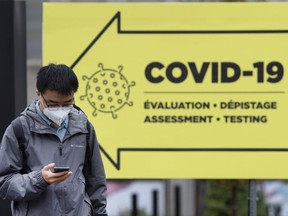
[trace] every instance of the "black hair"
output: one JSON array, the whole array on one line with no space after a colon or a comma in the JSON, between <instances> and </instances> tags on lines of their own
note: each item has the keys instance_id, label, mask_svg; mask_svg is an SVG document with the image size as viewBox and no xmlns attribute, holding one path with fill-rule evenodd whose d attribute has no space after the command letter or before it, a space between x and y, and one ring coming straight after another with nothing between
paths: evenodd
<instances>
[{"instance_id":1,"label":"black hair","mask_svg":"<svg viewBox=\"0 0 288 216\"><path fill-rule=\"evenodd\" d=\"M44 66L38 71L36 85L38 91L42 94L43 94L48 90L56 91L60 94L65 95L69 95L72 93L77 91L79 85L77 77L74 72L71 68L63 64L50 64L46 66Z\"/></svg>"}]
</instances>

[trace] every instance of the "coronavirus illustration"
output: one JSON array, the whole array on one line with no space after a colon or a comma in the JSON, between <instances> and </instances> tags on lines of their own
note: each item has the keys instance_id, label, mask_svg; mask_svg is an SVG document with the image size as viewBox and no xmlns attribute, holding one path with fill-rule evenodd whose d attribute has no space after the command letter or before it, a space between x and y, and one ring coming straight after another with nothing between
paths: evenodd
<instances>
[{"instance_id":1,"label":"coronavirus illustration","mask_svg":"<svg viewBox=\"0 0 288 216\"><path fill-rule=\"evenodd\" d=\"M103 64L101 62L99 65L99 69L89 77L85 75L81 78L85 81L87 81L85 90L85 94L80 97L81 100L88 100L89 104L94 108L92 115L97 117L98 112L111 113L113 118L116 119L118 115L115 113L126 105L132 106L133 102L129 100L130 94L130 87L135 86L135 81L129 83L125 76L121 73L124 67L119 65L118 70L104 68Z\"/></svg>"}]
</instances>

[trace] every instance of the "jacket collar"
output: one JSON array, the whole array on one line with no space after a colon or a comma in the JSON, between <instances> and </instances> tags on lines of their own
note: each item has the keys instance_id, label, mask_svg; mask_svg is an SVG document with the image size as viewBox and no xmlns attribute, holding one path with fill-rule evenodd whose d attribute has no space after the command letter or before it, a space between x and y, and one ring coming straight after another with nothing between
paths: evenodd
<instances>
[{"instance_id":1,"label":"jacket collar","mask_svg":"<svg viewBox=\"0 0 288 216\"><path fill-rule=\"evenodd\" d=\"M36 106L39 100L35 100L24 110L22 114L28 116L30 120L30 130L39 133L55 133L51 127L51 126L46 123L38 114L36 110ZM86 127L87 119L84 113L74 108L73 108L69 114L69 122L67 130L67 134L73 135L77 133L88 133L88 131Z\"/></svg>"}]
</instances>

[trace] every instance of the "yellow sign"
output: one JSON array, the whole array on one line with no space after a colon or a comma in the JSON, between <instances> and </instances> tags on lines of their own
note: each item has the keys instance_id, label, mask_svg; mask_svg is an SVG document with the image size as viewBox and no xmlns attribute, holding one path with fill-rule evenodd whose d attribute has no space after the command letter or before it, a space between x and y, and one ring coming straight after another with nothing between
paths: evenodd
<instances>
[{"instance_id":1,"label":"yellow sign","mask_svg":"<svg viewBox=\"0 0 288 216\"><path fill-rule=\"evenodd\" d=\"M251 178L287 178L288 174L284 171L288 162L288 139L286 125L288 121L287 71L288 55L288 3L117 3L44 3L43 44L43 63L63 63L71 66L79 78L80 87L75 97L76 103L85 111L96 130L108 178Z\"/></svg>"}]
</instances>

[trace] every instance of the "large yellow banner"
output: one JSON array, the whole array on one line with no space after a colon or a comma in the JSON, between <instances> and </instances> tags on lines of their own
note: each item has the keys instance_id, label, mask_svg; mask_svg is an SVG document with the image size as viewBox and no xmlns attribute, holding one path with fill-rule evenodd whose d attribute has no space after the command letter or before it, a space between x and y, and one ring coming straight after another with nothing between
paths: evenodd
<instances>
[{"instance_id":1,"label":"large yellow banner","mask_svg":"<svg viewBox=\"0 0 288 216\"><path fill-rule=\"evenodd\" d=\"M287 71L288 55L288 3L52 3L43 3L43 63L63 63L72 67L80 80L80 87L75 97L76 102L85 112L96 129L108 178L260 178L287 178L288 174L284 171L288 162L288 139L286 125L288 121Z\"/></svg>"}]
</instances>

